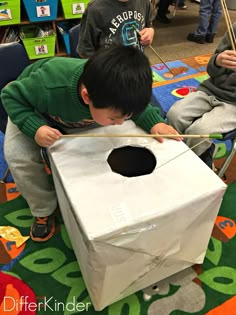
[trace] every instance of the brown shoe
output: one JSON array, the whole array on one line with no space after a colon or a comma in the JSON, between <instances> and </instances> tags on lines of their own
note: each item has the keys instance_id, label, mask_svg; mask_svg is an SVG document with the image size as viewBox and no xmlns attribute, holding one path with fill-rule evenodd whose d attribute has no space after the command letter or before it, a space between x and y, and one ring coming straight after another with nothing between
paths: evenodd
<instances>
[{"instance_id":1,"label":"brown shoe","mask_svg":"<svg viewBox=\"0 0 236 315\"><path fill-rule=\"evenodd\" d=\"M35 217L35 221L31 227L30 234L32 240L36 242L44 242L48 240L54 235L55 231L55 213L52 214L52 215L44 217Z\"/></svg>"}]
</instances>

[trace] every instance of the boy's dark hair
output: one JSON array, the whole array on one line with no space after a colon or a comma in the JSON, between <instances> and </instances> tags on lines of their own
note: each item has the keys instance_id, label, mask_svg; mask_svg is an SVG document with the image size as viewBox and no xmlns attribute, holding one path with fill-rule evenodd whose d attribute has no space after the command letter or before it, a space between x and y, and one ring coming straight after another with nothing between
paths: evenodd
<instances>
[{"instance_id":1,"label":"boy's dark hair","mask_svg":"<svg viewBox=\"0 0 236 315\"><path fill-rule=\"evenodd\" d=\"M114 47L99 49L86 63L80 82L84 84L87 89L90 98L95 108L112 108L120 111L124 115L136 115L141 113L146 107L150 101L152 90L152 73L150 64L148 58L139 50L133 47L119 46Z\"/></svg>"}]
</instances>

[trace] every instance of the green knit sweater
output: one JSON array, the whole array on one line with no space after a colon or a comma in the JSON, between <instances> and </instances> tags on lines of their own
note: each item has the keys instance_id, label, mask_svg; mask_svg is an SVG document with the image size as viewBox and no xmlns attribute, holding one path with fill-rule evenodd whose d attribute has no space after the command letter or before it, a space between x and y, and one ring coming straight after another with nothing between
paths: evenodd
<instances>
[{"instance_id":1,"label":"green knit sweater","mask_svg":"<svg viewBox=\"0 0 236 315\"><path fill-rule=\"evenodd\" d=\"M38 128L45 125L45 120L39 115L44 113L49 115L58 117L65 122L79 122L85 119L92 119L89 108L78 95L78 81L82 73L86 60L82 59L71 58L55 57L56 58L43 59L36 62L27 67L19 77L4 88L1 93L2 102L12 122L17 125L20 130L27 135L33 138ZM159 109L149 104L144 112L139 116L133 119L136 124L148 132L156 123L164 121L159 114Z\"/></svg>"}]
</instances>

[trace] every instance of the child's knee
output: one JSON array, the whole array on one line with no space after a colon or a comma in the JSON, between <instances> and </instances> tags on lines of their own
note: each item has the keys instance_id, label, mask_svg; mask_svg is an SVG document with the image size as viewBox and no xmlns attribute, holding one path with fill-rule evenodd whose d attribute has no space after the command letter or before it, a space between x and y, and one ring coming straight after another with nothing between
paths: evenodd
<instances>
[{"instance_id":1,"label":"child's knee","mask_svg":"<svg viewBox=\"0 0 236 315\"><path fill-rule=\"evenodd\" d=\"M16 164L17 155L16 152L6 145L4 147L4 157L10 169L11 168Z\"/></svg>"},{"instance_id":2,"label":"child's knee","mask_svg":"<svg viewBox=\"0 0 236 315\"><path fill-rule=\"evenodd\" d=\"M186 133L191 134L195 134L199 135L204 134L208 134L209 132L209 127L204 124L205 123L200 123L199 121L195 121L198 123L192 123L189 127L187 131L186 129Z\"/></svg>"},{"instance_id":3,"label":"child's knee","mask_svg":"<svg viewBox=\"0 0 236 315\"><path fill-rule=\"evenodd\" d=\"M181 120L182 112L183 110L183 106L177 102L173 104L169 110L166 115L168 120L170 124L178 121Z\"/></svg>"}]
</instances>

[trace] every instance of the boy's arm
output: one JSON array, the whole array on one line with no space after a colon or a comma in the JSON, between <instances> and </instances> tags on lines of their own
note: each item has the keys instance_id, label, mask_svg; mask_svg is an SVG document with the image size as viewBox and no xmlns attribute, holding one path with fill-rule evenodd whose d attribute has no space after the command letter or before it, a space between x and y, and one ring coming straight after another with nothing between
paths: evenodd
<instances>
[{"instance_id":1,"label":"boy's arm","mask_svg":"<svg viewBox=\"0 0 236 315\"><path fill-rule=\"evenodd\" d=\"M139 31L137 35L141 45L143 46L147 46L152 44L153 39L154 35L154 29L152 23L153 18L152 17L152 13L153 9L150 0L145 0L148 2L144 5L146 5L145 25L143 29Z\"/></svg>"},{"instance_id":2,"label":"boy's arm","mask_svg":"<svg viewBox=\"0 0 236 315\"><path fill-rule=\"evenodd\" d=\"M80 57L83 58L88 58L94 54L96 49L99 47L99 40L101 32L99 25L97 25L97 20L98 22L100 14L97 12L93 13L94 10L92 6L91 8L92 3L90 3L87 8L82 17L80 24L79 40L78 42L77 51Z\"/></svg>"},{"instance_id":3,"label":"boy's arm","mask_svg":"<svg viewBox=\"0 0 236 315\"><path fill-rule=\"evenodd\" d=\"M221 40L218 45L213 55L210 59L207 66L207 71L210 76L211 77L213 78L218 76L224 73L225 69L216 65L216 58L218 54L226 50L232 50L231 43L230 45L230 40L228 32L226 32ZM234 32L235 34L236 32L236 24L233 24Z\"/></svg>"},{"instance_id":4,"label":"boy's arm","mask_svg":"<svg viewBox=\"0 0 236 315\"><path fill-rule=\"evenodd\" d=\"M135 123L135 124L143 129L147 132L150 133L150 131L154 125L158 124L156 123L164 122L165 124L165 119L161 117L159 109L150 104L148 104L148 105L144 111L138 116L132 118L132 119Z\"/></svg>"},{"instance_id":5,"label":"boy's arm","mask_svg":"<svg viewBox=\"0 0 236 315\"><path fill-rule=\"evenodd\" d=\"M33 76L29 76L23 79L16 80L10 83L2 90L1 95L1 99L4 107L8 115L13 123L18 126L21 131L32 138L34 138L37 129L46 124L37 114L36 110L39 103L44 111L43 104L45 104L45 96L43 84L41 78L38 77L36 73L34 73Z\"/></svg>"},{"instance_id":6,"label":"boy's arm","mask_svg":"<svg viewBox=\"0 0 236 315\"><path fill-rule=\"evenodd\" d=\"M136 124L138 126L145 130L147 132L153 134L165 135L166 134L170 135L174 134L175 135L179 133L171 126L170 125L169 126L161 116L158 108L153 106L154 105L149 104L146 109L142 114L137 117L133 117L132 119ZM184 140L180 137L172 137L176 140L179 141ZM163 142L164 140L163 138L159 137L156 139L160 142Z\"/></svg>"}]
</instances>

